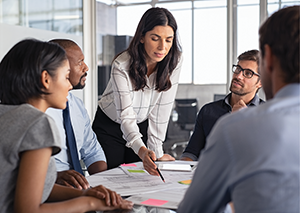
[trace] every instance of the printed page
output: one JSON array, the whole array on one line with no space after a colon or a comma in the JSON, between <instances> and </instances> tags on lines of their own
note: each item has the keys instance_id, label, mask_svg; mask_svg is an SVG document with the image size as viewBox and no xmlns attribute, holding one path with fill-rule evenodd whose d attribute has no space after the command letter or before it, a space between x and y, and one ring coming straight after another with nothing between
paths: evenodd
<instances>
[{"instance_id":1,"label":"printed page","mask_svg":"<svg viewBox=\"0 0 300 213\"><path fill-rule=\"evenodd\" d=\"M171 209L176 209L183 198L185 192L188 186L183 184L181 188L180 188L164 190L162 191L151 193L139 195L135 195L128 198L126 199L132 201L134 204L148 206L164 208Z\"/></svg>"},{"instance_id":2,"label":"printed page","mask_svg":"<svg viewBox=\"0 0 300 213\"><path fill-rule=\"evenodd\" d=\"M193 173L191 172L183 172L165 171L161 171L165 181L164 183L159 176L153 176L149 174L139 165L131 166L122 166L118 168L113 169L112 175L101 172L86 178L92 187L99 185L102 185L110 189L115 191L122 196L126 196L156 192L163 190L181 188L183 184L178 182L192 179Z\"/></svg>"}]
</instances>

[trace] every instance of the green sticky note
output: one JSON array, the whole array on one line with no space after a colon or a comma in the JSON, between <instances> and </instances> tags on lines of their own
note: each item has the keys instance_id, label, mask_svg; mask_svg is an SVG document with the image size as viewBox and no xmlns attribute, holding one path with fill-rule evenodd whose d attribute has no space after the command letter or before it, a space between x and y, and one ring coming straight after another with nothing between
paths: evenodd
<instances>
[{"instance_id":1,"label":"green sticky note","mask_svg":"<svg viewBox=\"0 0 300 213\"><path fill-rule=\"evenodd\" d=\"M135 173L145 173L145 171L143 170L132 170L128 169L128 172Z\"/></svg>"}]
</instances>

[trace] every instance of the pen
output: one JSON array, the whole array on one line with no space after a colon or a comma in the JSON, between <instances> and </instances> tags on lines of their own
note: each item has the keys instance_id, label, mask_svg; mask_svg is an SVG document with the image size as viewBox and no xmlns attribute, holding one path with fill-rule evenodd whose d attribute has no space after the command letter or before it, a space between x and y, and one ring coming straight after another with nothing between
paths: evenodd
<instances>
[{"instance_id":1,"label":"pen","mask_svg":"<svg viewBox=\"0 0 300 213\"><path fill-rule=\"evenodd\" d=\"M165 181L159 169L158 170L158 166L156 169L160 176L163 182L165 182ZM155 161L149 156L151 160L155 163Z\"/></svg>"}]
</instances>

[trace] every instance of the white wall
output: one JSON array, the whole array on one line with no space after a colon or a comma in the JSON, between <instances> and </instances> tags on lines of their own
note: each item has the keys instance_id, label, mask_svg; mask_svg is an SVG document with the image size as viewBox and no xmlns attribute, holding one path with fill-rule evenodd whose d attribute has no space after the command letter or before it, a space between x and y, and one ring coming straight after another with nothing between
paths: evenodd
<instances>
[{"instance_id":1,"label":"white wall","mask_svg":"<svg viewBox=\"0 0 300 213\"><path fill-rule=\"evenodd\" d=\"M178 90L176 95L176 99L189 99L196 98L198 103L198 109L199 109L205 104L213 101L214 97L214 94L226 94L230 91L226 88L226 84L203 85L179 84Z\"/></svg>"},{"instance_id":2,"label":"white wall","mask_svg":"<svg viewBox=\"0 0 300 213\"><path fill-rule=\"evenodd\" d=\"M82 47L82 36L78 36L74 35L61 33L50 31L35 29L21 26L9 25L0 23L0 60L1 60L11 47L21 40L27 38L33 38L41 40L46 41L56 38L65 38L70 39L74 41L80 46ZM72 91L75 95L82 99L83 99L83 93L82 89L77 91Z\"/></svg>"}]
</instances>

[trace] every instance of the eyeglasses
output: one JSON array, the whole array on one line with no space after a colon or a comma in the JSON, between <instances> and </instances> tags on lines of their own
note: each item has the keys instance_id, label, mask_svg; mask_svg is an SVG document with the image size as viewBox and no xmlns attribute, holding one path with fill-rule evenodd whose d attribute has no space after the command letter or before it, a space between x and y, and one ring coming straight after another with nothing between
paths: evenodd
<instances>
[{"instance_id":1,"label":"eyeglasses","mask_svg":"<svg viewBox=\"0 0 300 213\"><path fill-rule=\"evenodd\" d=\"M249 79L253 77L253 75L258 75L256 76L260 77L260 75L249 69L244 69L239 65L233 65L232 67L232 71L234 74L238 74L242 71L244 77L245 77Z\"/></svg>"}]
</instances>

